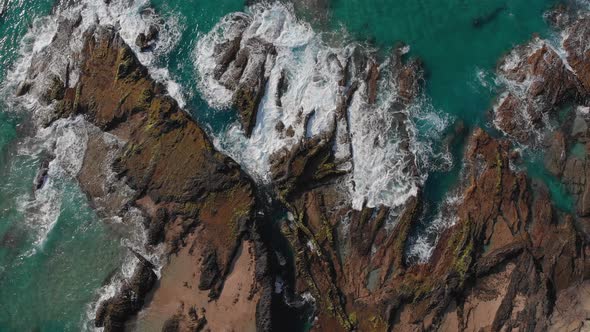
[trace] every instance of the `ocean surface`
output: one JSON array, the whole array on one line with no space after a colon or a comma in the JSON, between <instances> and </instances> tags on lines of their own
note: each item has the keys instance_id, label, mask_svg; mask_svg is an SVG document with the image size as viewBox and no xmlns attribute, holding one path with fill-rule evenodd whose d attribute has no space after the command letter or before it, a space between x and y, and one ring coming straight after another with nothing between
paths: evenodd
<instances>
[{"instance_id":1,"label":"ocean surface","mask_svg":"<svg viewBox=\"0 0 590 332\"><path fill-rule=\"evenodd\" d=\"M83 151L77 151L77 129L75 120L44 132L36 132L32 127L30 110L12 101L22 60L52 37L38 32L51 30L54 0L0 0L0 112L0 331L68 331L91 330L92 310L97 300L110 290L109 286L129 257L125 239L130 234L113 220L104 220L91 207L75 181L75 165ZM542 14L554 4L554 0L330 0L319 16L317 10L276 4L273 10L255 13L262 21L272 23L276 15L287 19L293 31L292 39L283 41L294 55L300 49L337 49L348 43L358 42L374 49L384 59L399 41L409 45L409 55L422 59L426 73L426 88L418 103L415 121L417 149L425 148L461 123L468 128L481 126L491 131L489 113L500 88L494 74L497 60L513 46L528 41L534 33L558 43L559 36L551 32ZM232 112L216 106L205 93L200 78L199 53L204 44L200 43L225 15L238 11L249 10L241 0L143 0L110 17L111 22L123 21L122 28L132 36L134 23L145 8L152 7L162 20L162 39L151 55L140 58L157 78L167 82L169 90L210 133L220 148L240 162L251 175L264 182L264 157L251 158L242 152L257 148L235 134L236 115ZM418 257L428 255L428 242L433 238L437 223L445 223L437 209L444 200L451 199L451 192L460 177L462 144L459 140L447 154L434 150L424 154L424 189L428 210L415 234L416 244L413 253ZM559 181L548 176L542 165L542 155L532 151L525 161L529 175L549 185L556 206L566 212L573 205ZM411 187L412 183L402 183L394 189L388 181L381 187L367 186L366 192L351 192L382 204L395 204L402 192ZM49 141L63 148L63 155L50 164L46 185L40 190L34 191L34 181ZM384 164L396 155L392 144L372 153L382 154ZM367 168L359 177L369 182L384 175ZM260 132L261 147L280 143Z\"/></svg>"}]
</instances>

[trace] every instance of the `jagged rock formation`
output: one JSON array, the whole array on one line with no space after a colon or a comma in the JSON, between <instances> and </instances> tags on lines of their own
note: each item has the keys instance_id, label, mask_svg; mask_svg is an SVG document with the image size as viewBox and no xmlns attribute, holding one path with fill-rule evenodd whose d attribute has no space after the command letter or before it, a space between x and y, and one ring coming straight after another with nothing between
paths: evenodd
<instances>
[{"instance_id":1,"label":"jagged rock formation","mask_svg":"<svg viewBox=\"0 0 590 332\"><path fill-rule=\"evenodd\" d=\"M577 215L583 217L590 213L590 187L587 186L586 155L588 109L590 61L584 42L590 35L590 20L585 14L581 14L562 6L559 6L548 15L552 23L564 32L563 45L563 56L548 43L537 38L527 45L516 48L500 65L500 75L506 79L508 91L501 99L496 109L496 125L520 143L541 143L547 147L545 165L550 173L561 179L574 199ZM560 114L565 114L565 119L559 120ZM568 106L575 109L568 112Z\"/></svg>"},{"instance_id":2,"label":"jagged rock formation","mask_svg":"<svg viewBox=\"0 0 590 332\"><path fill-rule=\"evenodd\" d=\"M377 102L380 77L387 73L398 89L390 106L391 122L403 154L404 175L417 176L419 171L410 148L411 140L406 109L419 96L422 72L419 60L404 60L403 46L398 46L387 65L382 67L369 55L355 49L345 56L330 54L325 59L338 76L339 101L330 130L314 136L306 131L315 113L308 113L297 122L304 130L294 136L295 129L278 122L274 130L299 141L272 155L270 168L272 192L290 213L280 227L294 254L295 294L309 294L315 305L313 331L362 331L581 330L587 328L590 303L583 291L589 289L590 263L586 255L590 252L590 165L587 161L588 109L581 106L556 132L548 148L547 168L564 182L575 199L577 209L570 214L553 208L548 189L517 170L511 141L492 137L480 128L473 131L465 152L460 201L449 212L457 221L441 235L428 263L409 263L406 247L424 209L420 190L401 205L353 208L349 191L341 188L355 170L349 110L354 100L368 106L365 115L370 116ZM55 106L45 125L61 118L83 116L88 125L88 145L77 180L99 212L133 222L134 212L144 216L148 246L163 245L168 258L158 281L154 266L140 254L133 274L114 296L100 304L94 324L108 331L155 328L166 331L275 329L288 327L271 325L271 296L275 280L269 270L270 255L262 236L265 217L256 218L259 205L254 184L233 160L216 151L205 132L148 73L114 29L96 26L87 31L82 52L65 72L38 86L32 76L17 89L18 96L42 90L42 104ZM499 69L511 89L501 98L495 112L497 126L521 144L536 140L529 129L546 130L548 117L555 116L559 106L571 102L584 106L590 81L587 71L590 65L584 42L590 23L555 14L550 18L571 33L565 42L567 64L551 46L539 40L515 50ZM259 104L268 84L267 64L275 60L276 47L256 38L243 39L250 18L234 15L232 38L214 46L214 79L231 92L231 99L247 137L252 133ZM147 50L158 34L138 36L138 48ZM276 83L277 103L290 82L285 74ZM81 22L76 20L64 22L59 31L70 31ZM78 70L76 83L70 84L70 70ZM335 145L351 147L338 157ZM53 43L64 43L62 32ZM36 185L42 185L43 170ZM378 146L380 136L370 142Z\"/></svg>"},{"instance_id":3,"label":"jagged rock formation","mask_svg":"<svg viewBox=\"0 0 590 332\"><path fill-rule=\"evenodd\" d=\"M406 300L411 302L399 307L392 322L403 329L427 329L432 327L444 330L514 329L525 330L539 330L584 324L580 316L564 319L558 314L564 310L553 300L584 284L588 276L588 264L585 253L588 249L584 234L571 216L558 214L551 206L547 190L541 186L533 186L524 174L512 171L509 166L510 146L508 142L494 139L481 130L476 130L471 139L465 157L467 168L464 196L458 208L459 221L443 235L428 266L414 266L402 277L402 284L413 277L422 276L421 280L415 281Z\"/></svg>"},{"instance_id":4,"label":"jagged rock formation","mask_svg":"<svg viewBox=\"0 0 590 332\"><path fill-rule=\"evenodd\" d=\"M553 209L547 188L510 167L515 154L509 141L492 138L479 128L472 135L464 158L465 166L461 200L452 212L458 221L442 234L429 263L409 265L405 256L409 236L421 212L421 195L407 201L403 207L394 210L384 207L353 210L339 189L337 179L343 175L334 171L334 160L329 145L332 134L305 140L273 158L273 179L277 194L292 213L282 229L295 251L296 289L299 293L309 293L315 298L316 314L313 330L377 330L412 331L435 330L556 330L584 328L588 304L576 290L586 289L589 273L587 227L585 219ZM586 92L583 85L552 48L545 44L535 44L514 51L520 61L510 65L500 66L506 79L518 83L532 82L519 94L513 91L505 95L496 111L498 126L521 143L531 142L530 131L519 126L520 115L543 130L543 117L555 111L564 102L581 101ZM415 66L407 66L399 72L410 77L401 86L414 87L401 94L400 108L415 97L419 80ZM585 172L570 167L569 174L576 174L574 182L579 189L579 216L584 216ZM366 74L352 77L366 77L368 90L374 89L375 67L368 65ZM574 131L578 137L586 137L587 127L585 120L577 119ZM556 169L564 170L566 159L560 156L554 163ZM568 301L578 304L575 312L567 313ZM555 151L563 151L563 140L556 140ZM376 94L370 90L367 94L369 104Z\"/></svg>"},{"instance_id":5,"label":"jagged rock formation","mask_svg":"<svg viewBox=\"0 0 590 332\"><path fill-rule=\"evenodd\" d=\"M528 180L524 174L512 171L510 167L510 143L492 138L479 128L472 136L465 158L466 170L463 199L457 208L458 223L443 234L428 264L407 265L404 256L408 235L420 211L420 199L409 200L392 229L387 229L388 210L384 208L359 211L335 208L337 194L328 187L320 187L303 193L289 205L295 216L283 229L296 250L297 276L297 290L310 292L316 298L317 318L314 330L391 330L408 331L439 330L446 331L512 328L522 330L548 330L584 326L587 303L574 290L586 286L590 266L586 256L589 249L583 221L558 213L552 208L547 189ZM565 314L570 297L581 304L577 313ZM339 221L348 213L347 233L339 232Z\"/></svg>"},{"instance_id":6,"label":"jagged rock formation","mask_svg":"<svg viewBox=\"0 0 590 332\"><path fill-rule=\"evenodd\" d=\"M273 157L272 176L276 192L293 216L283 225L282 230L295 251L296 277L296 290L300 293L310 293L315 300L317 320L314 324L314 330L384 329L388 324L382 305L377 299L383 291L387 293L389 280L393 274L401 274L405 266L403 255L412 224L420 212L420 201L418 197L410 198L404 206L393 211L388 207L365 208L358 212L352 208L346 193L342 193L340 180L348 173L339 169L332 147L336 138L337 127L319 137L303 139L301 143L278 153ZM347 88L349 92L342 100L338 108L336 126L345 124L352 97L365 98L368 105L374 104L377 86L376 82L380 74L378 67L373 60L356 52L347 64L342 86ZM408 106L418 94L421 72L418 61L403 62L401 46L393 53L391 72L400 88L399 97L392 106L392 113L401 110ZM404 138L404 112L392 119ZM362 85L367 91L357 91ZM409 160L408 165L416 165Z\"/></svg>"},{"instance_id":7,"label":"jagged rock formation","mask_svg":"<svg viewBox=\"0 0 590 332\"><path fill-rule=\"evenodd\" d=\"M562 7L558 7L548 15L551 21L564 32L563 49L564 57L560 56L560 51L555 48L548 42L536 37L529 43L516 48L500 62L498 70L507 87L507 92L502 95L495 109L495 123L497 127L521 143L539 143L539 134L551 127L550 123L556 119L563 106L570 104L583 104L588 97L590 89L589 70L587 59L588 55L584 45L589 33L588 28L589 19L585 17L578 18L576 13L571 13Z\"/></svg>"},{"instance_id":8,"label":"jagged rock formation","mask_svg":"<svg viewBox=\"0 0 590 332\"><path fill-rule=\"evenodd\" d=\"M264 92L265 86L268 79L264 71L268 61L273 62L274 47L260 39L252 38L243 40L243 36L249 23L249 18L245 16L236 16L232 25L235 30L231 40L216 46L214 50L214 56L217 61L214 77L233 93L232 102L238 112L240 121L247 136L250 136L255 123L259 104Z\"/></svg>"},{"instance_id":9,"label":"jagged rock formation","mask_svg":"<svg viewBox=\"0 0 590 332\"><path fill-rule=\"evenodd\" d=\"M150 303L143 302L149 292L153 301L160 301L160 292L180 292L191 295L193 299L206 299L192 302L172 297L163 304L170 311L159 311L159 317L146 316L152 327L167 325L167 330L184 330L184 326L213 326L217 329L237 329L248 322L263 331L269 328L269 306L263 303L269 301L272 281L267 274L266 252L254 225L255 200L253 183L233 160L216 151L206 134L188 114L181 110L174 99L167 95L164 87L150 78L147 71L113 28L97 26L86 31L77 84L71 88L57 77L46 94L48 102L54 102L54 113L47 125L59 118L83 115L89 123L89 135L86 156L77 180L92 202L105 214L127 216L132 210L139 211L146 221L149 245L163 244L170 263L163 267L161 280L153 291L156 278L153 265L139 255L140 260L131 279L125 283L114 297L100 304L95 323L109 331L122 330L133 315ZM127 194L107 185L113 181L122 183L132 190ZM236 321L208 320L208 316L233 314ZM219 305L240 296L244 297L233 307ZM115 180L109 178L110 173L114 174ZM182 261L180 269L176 261ZM168 284L168 278L175 282Z\"/></svg>"}]
</instances>

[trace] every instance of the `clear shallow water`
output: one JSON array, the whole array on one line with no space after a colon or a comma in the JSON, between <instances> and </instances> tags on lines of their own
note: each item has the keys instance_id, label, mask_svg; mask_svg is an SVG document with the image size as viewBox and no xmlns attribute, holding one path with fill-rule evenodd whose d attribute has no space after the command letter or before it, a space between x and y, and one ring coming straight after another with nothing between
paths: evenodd
<instances>
[{"instance_id":1,"label":"clear shallow water","mask_svg":"<svg viewBox=\"0 0 590 332\"><path fill-rule=\"evenodd\" d=\"M97 296L96 292L110 275L120 267L123 257L118 235L103 223L88 204L86 198L72 179L57 179L57 194L55 198L53 227L40 242L51 214L44 209L41 197L44 193L33 193L33 184L40 162L40 157L27 141L28 131L23 124L26 116L8 105L3 97L0 107L0 331L79 331L85 323L88 306ZM0 3L7 2L6 11L0 18L0 80L2 86L6 85L5 78L19 56L20 45L27 31L36 19L50 14L54 4L54 0L7 0Z\"/></svg>"},{"instance_id":2,"label":"clear shallow water","mask_svg":"<svg viewBox=\"0 0 590 332\"><path fill-rule=\"evenodd\" d=\"M19 331L37 329L41 331L78 331L85 317L88 303L95 298L95 291L101 286L109 274L118 268L123 259L118 237L96 215L75 183L69 179L59 179L59 184L33 194L32 189L39 162L36 156L21 155L13 149L9 149L7 161L0 170L0 177L4 180L0 184L0 331ZM41 197L54 187L60 196L50 197L55 199L58 216L52 229L43 238L43 227L47 226L45 218L49 217L50 209L46 211Z\"/></svg>"},{"instance_id":3,"label":"clear shallow water","mask_svg":"<svg viewBox=\"0 0 590 332\"><path fill-rule=\"evenodd\" d=\"M457 0L438 1L434 0L401 1L381 0L365 1L359 0L333 0L332 5L332 23L334 27L345 26L352 35L372 41L380 47L388 47L401 40L411 46L411 54L420 57L424 62L427 72L427 92L434 106L463 120L468 124L483 124L483 116L493 97L493 71L500 56L513 46L528 40L534 32L545 36L549 30L543 19L543 14L556 0L530 0L526 1L490 0L477 1Z\"/></svg>"},{"instance_id":4,"label":"clear shallow water","mask_svg":"<svg viewBox=\"0 0 590 332\"><path fill-rule=\"evenodd\" d=\"M41 246L35 245L35 233L26 222L27 218L21 206L32 199L32 185L39 163L39 156L19 156L17 146L25 134L18 126L22 122L20 115L6 111L6 105L0 105L0 331L17 331L37 328L42 331L80 330L89 303L96 298L96 291L123 259L119 239L94 213L73 181L64 180L59 218ZM428 100L423 106L448 115L453 120L461 120L469 127L488 124L486 111L490 109L496 91L493 74L497 59L513 46L529 39L534 32L545 36L550 33L541 15L555 1L549 0L484 0L476 2L463 0L332 0L328 21L315 22L313 27L319 31L347 31L349 38L369 42L386 54L397 41L403 41L411 46L411 54L423 59L427 74L425 94ZM237 119L232 112L212 110L198 93L193 54L198 39L212 28L224 14L244 9L244 0L151 0L152 5L178 34L175 46L156 60L156 65L169 69L173 80L180 84L188 108L197 119L214 133L222 132ZM0 81L4 80L8 69L18 56L18 45L34 18L50 14L53 0L9 0L7 13L0 19ZM435 208L456 183L460 168L458 161L462 151L460 142L454 146L455 166L450 172L432 173L426 183L425 195L431 206L431 214L424 219L425 229L435 213ZM540 171L538 158L526 162L532 176L548 183L558 207L568 209L570 204L559 182ZM429 132L429 123L420 126L423 132ZM481 23L474 26L476 18Z\"/></svg>"},{"instance_id":5,"label":"clear shallow water","mask_svg":"<svg viewBox=\"0 0 590 332\"><path fill-rule=\"evenodd\" d=\"M3 80L9 67L15 60L18 55L19 45L25 33L36 18L49 14L54 4L54 0L1 0L0 7L5 3L5 13L0 18L0 80Z\"/></svg>"},{"instance_id":6,"label":"clear shallow water","mask_svg":"<svg viewBox=\"0 0 590 332\"><path fill-rule=\"evenodd\" d=\"M190 0L186 1L178 0L169 1L165 0L152 0L153 7L166 19L173 18L178 23L174 28L181 32L176 45L170 52L159 59L159 64L170 70L172 78L182 86L182 91L188 102L187 109L203 124L208 126L215 132L219 132L227 127L229 123L238 119L232 112L219 112L211 109L198 93L195 77L195 67L192 60L194 49L199 38L206 33L226 14L244 9L244 0L224 0L214 1Z\"/></svg>"},{"instance_id":7,"label":"clear shallow water","mask_svg":"<svg viewBox=\"0 0 590 332\"><path fill-rule=\"evenodd\" d=\"M530 39L534 32L546 37L550 32L542 14L557 1L551 0L515 1L497 0L484 0L480 1L452 0L443 1L429 0L407 1L373 0L370 6L363 0L333 0L331 25L335 28L343 25L354 37L367 39L384 49L402 40L411 46L411 54L423 60L426 71L426 93L434 108L452 116L457 121L462 121L466 127L480 126L489 127L488 114L497 92L494 80L495 66L500 57L512 47ZM436 203L443 198L450 187L456 183L459 167L455 167L451 172L431 174L425 192L427 199ZM456 166L463 150L456 147L454 153Z\"/></svg>"}]
</instances>

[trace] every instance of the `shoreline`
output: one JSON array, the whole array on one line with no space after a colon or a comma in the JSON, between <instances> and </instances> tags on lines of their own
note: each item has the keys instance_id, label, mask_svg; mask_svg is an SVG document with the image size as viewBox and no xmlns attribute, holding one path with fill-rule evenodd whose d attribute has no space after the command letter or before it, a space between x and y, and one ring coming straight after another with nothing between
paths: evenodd
<instances>
[{"instance_id":1,"label":"shoreline","mask_svg":"<svg viewBox=\"0 0 590 332\"><path fill-rule=\"evenodd\" d=\"M492 115L506 137L494 137L481 129L456 131L467 138L455 200L442 207L439 218L456 218L441 229L426 259L416 263L409 256L415 230L426 206L423 184L415 184L408 196L389 207L366 198L354 200L346 189L363 187L355 172L368 167L355 157L360 149L384 146L390 136L359 136L364 128L394 130L400 177L419 178L422 174L409 110L423 94L424 71L419 60L407 59L402 44L384 64L377 63L370 53L319 49L319 73L298 73L286 59L289 55L269 28L260 36L247 27L261 17L242 17L235 32L206 45L212 62L201 68L232 95L229 99L241 116L242 136L259 144L259 129L268 129L283 145L268 155L269 182L263 189L231 158L217 151L213 139L153 75L153 55L142 54L117 28L108 25L114 18L107 16L107 25L88 22L85 17L53 18L55 38L19 63L31 62L17 93L39 103L31 115L51 135L55 124L67 129L48 150L63 151L47 165L49 177L57 170L76 179L92 206L102 218L116 218L140 232L127 242L131 258L88 310L96 312L95 326L110 331L162 327L173 330L191 328L236 329L246 322L250 329L264 331L283 326L272 313L281 312L285 294L293 292L293 303L301 297L315 308L312 329L344 330L474 328L574 326L586 313L583 309L567 315L568 303L588 304L575 290L588 288L590 236L586 223L590 214L586 160L590 143L586 107L590 99L589 60L582 50L583 43L566 35L563 48L519 46L514 49L515 65L497 67L512 90L499 100ZM576 199L575 209L566 213L554 210L548 188L522 172L520 149L536 139L519 126L522 115L537 130L553 137L545 165ZM296 92L316 87L308 78L323 74L334 103L305 105L299 113L286 104L299 105ZM590 35L589 18L559 11L556 15L568 23L561 29L584 36ZM557 127L546 121L568 102L579 106ZM289 268L294 268L293 284L276 286ZM277 228L291 250L276 252ZM304 309L290 307L288 315L295 321ZM383 100L379 91L393 87L399 90ZM81 45L68 34L85 31ZM267 106L284 118L272 118ZM60 59L66 49L73 61ZM285 211L280 210L268 205L277 202ZM267 119L271 126L256 127ZM376 167L374 150L370 166Z\"/></svg>"}]
</instances>

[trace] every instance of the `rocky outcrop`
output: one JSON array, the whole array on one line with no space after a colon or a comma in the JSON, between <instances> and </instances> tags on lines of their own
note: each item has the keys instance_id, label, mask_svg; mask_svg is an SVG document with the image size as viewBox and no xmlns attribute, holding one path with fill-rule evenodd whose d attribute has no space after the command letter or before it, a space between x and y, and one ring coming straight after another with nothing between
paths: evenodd
<instances>
[{"instance_id":1,"label":"rocky outcrop","mask_svg":"<svg viewBox=\"0 0 590 332\"><path fill-rule=\"evenodd\" d=\"M136 313L143 307L145 297L157 281L157 277L153 270L154 266L142 258L136 266L133 274L129 281L123 285L115 296L101 303L96 313L95 324L96 327L103 327L107 331L123 331L127 320Z\"/></svg>"},{"instance_id":2,"label":"rocky outcrop","mask_svg":"<svg viewBox=\"0 0 590 332\"><path fill-rule=\"evenodd\" d=\"M314 330L390 330L411 331L434 330L470 330L512 328L524 330L547 330L556 324L555 298L571 296L572 290L584 284L590 273L586 253L589 249L578 220L556 212L552 207L547 189L530 181L523 173L516 173L509 168L511 151L508 141L494 139L478 128L471 138L465 155L466 169L463 197L457 208L458 222L443 233L429 263L408 265L404 256L409 235L421 211L419 198L409 200L403 208L393 214L386 208L351 210L340 206L337 192L326 187L314 188L289 201L294 218L282 228L296 250L297 290L311 292L316 301L317 315ZM581 314L564 317L559 313L559 324L585 324Z\"/></svg>"},{"instance_id":3,"label":"rocky outcrop","mask_svg":"<svg viewBox=\"0 0 590 332\"><path fill-rule=\"evenodd\" d=\"M278 153L272 158L271 173L276 194L290 211L290 216L281 227L295 253L296 280L295 285L296 292L310 294L314 301L316 320L313 325L313 330L384 330L389 324L383 308L388 307L379 300L381 292L387 292L394 288L392 278L403 274L406 269L405 250L414 223L422 211L420 197L410 198L403 206L394 208L381 207L373 208L364 207L361 211L354 210L350 204L348 193L342 191L343 180L349 175L350 169L343 168L341 163L346 162L335 157L333 148L338 130L347 131L346 120L351 97L362 98L368 106L374 104L377 95L379 70L373 60L360 53L353 53L345 67L347 74L341 85L348 88L350 95L343 97L337 113L344 121L336 121L334 128L323 135L304 139L298 144ZM395 125L406 139L403 110L419 95L421 72L418 61L402 61L401 45L392 56L393 65L389 68L400 89L391 111L400 112L398 117L393 119Z\"/></svg>"},{"instance_id":4,"label":"rocky outcrop","mask_svg":"<svg viewBox=\"0 0 590 332\"><path fill-rule=\"evenodd\" d=\"M214 75L219 82L232 93L232 103L238 112L239 118L246 136L250 136L256 121L259 104L264 93L268 78L266 72L267 62L272 60L275 52L274 46L258 38L249 37L245 35L249 22L249 18L242 16L236 16L232 25L234 32L230 40L214 45L216 64Z\"/></svg>"},{"instance_id":5,"label":"rocky outcrop","mask_svg":"<svg viewBox=\"0 0 590 332\"><path fill-rule=\"evenodd\" d=\"M571 104L586 105L590 90L590 58L584 43L590 33L590 18L564 6L558 6L546 16L565 36L560 50L556 49L548 42L537 37L527 44L516 48L499 63L498 71L507 88L495 107L495 123L498 128L522 143L541 143L543 134L552 122L558 121L558 113L566 106Z\"/></svg>"},{"instance_id":6,"label":"rocky outcrop","mask_svg":"<svg viewBox=\"0 0 590 332\"><path fill-rule=\"evenodd\" d=\"M136 46L139 47L142 52L148 51L149 49L153 47L159 35L159 28L155 25L150 25L147 32L143 32L138 35L135 42Z\"/></svg>"},{"instance_id":7,"label":"rocky outcrop","mask_svg":"<svg viewBox=\"0 0 590 332\"><path fill-rule=\"evenodd\" d=\"M587 40L590 36L590 17L582 17L565 29L567 36L563 42L563 46L566 52L567 52L566 57L568 63L583 86L586 91L590 91L590 62L588 59L590 58L590 54L586 47L584 40Z\"/></svg>"},{"instance_id":8,"label":"rocky outcrop","mask_svg":"<svg viewBox=\"0 0 590 332\"><path fill-rule=\"evenodd\" d=\"M545 161L546 169L564 184L566 192L571 196L573 205L572 209L579 217L586 217L590 215L590 187L588 179L590 179L590 165L588 162L588 115L585 108L579 108L574 111L566 125L557 130L549 140Z\"/></svg>"},{"instance_id":9,"label":"rocky outcrop","mask_svg":"<svg viewBox=\"0 0 590 332\"><path fill-rule=\"evenodd\" d=\"M566 64L549 44L536 38L531 44L516 48L512 53L503 59L499 67L499 73L507 83L509 89L501 98L495 109L495 124L503 131L523 143L529 143L536 139L534 131L542 131L547 125L548 117L555 117L560 105L577 100L582 96L587 94L576 74L568 69Z\"/></svg>"},{"instance_id":10,"label":"rocky outcrop","mask_svg":"<svg viewBox=\"0 0 590 332\"><path fill-rule=\"evenodd\" d=\"M241 304L249 318L266 317L269 313L256 313L260 294L270 292L272 280L268 279L264 245L254 229L255 196L252 182L234 161L216 151L207 135L187 113L180 109L176 101L166 94L164 87L150 78L147 71L113 28L97 26L86 32L80 68L80 76L75 86L71 87L56 79L46 95L49 101L56 104L52 119L82 115L95 129L89 131L87 152L78 179L82 188L97 207L106 214L125 216L133 209L140 211L146 221L149 246L163 242L166 253L198 269L200 276L199 288L208 300L200 307L206 311L216 305L216 299L223 297L226 281L232 278L247 278L254 270L257 274L243 291L252 293ZM157 280L152 265L143 258L137 266L133 275L119 290L115 296L99 305L95 325L110 331L122 330L129 318L144 307L144 299ZM237 271L236 261L246 238L251 238L251 270ZM130 195L112 195L114 190L100 184L109 183L108 172L113 172L115 180L131 189ZM195 318L186 307L190 319L194 318L197 326L216 323L219 328L235 328L220 321L212 322L208 316L200 315ZM183 289L183 284L176 278L172 288ZM183 306L179 299L174 299L170 306ZM162 278L167 278L169 269L164 265ZM179 317L174 311L168 318ZM263 331L270 328L262 322ZM104 140L105 134L112 140Z\"/></svg>"},{"instance_id":11,"label":"rocky outcrop","mask_svg":"<svg viewBox=\"0 0 590 332\"><path fill-rule=\"evenodd\" d=\"M403 45L395 49L389 66L379 66L370 55L356 50L340 58L333 54L325 58L338 77L339 100L330 129L314 136L307 129L315 111L299 116L297 142L271 156L271 191L289 212L279 227L292 248L294 267L293 292L315 307L312 330L340 331L513 330L539 331L584 328L590 311L590 302L580 294L589 287L590 187L586 148L588 131L587 109L580 107L569 125L562 125L548 145L547 169L562 180L576 199L576 214L554 209L548 189L514 168L514 150L509 140L493 138L480 128L473 131L464 156L465 167L459 189L462 198L443 217L453 218L453 225L441 233L428 262L410 262L406 249L424 211L422 192L393 207L364 205L354 210L346 186L356 186L350 175L355 169L350 114L353 99L367 109L363 115L370 117L378 102L382 70L388 67L397 91L388 110L394 115L386 125L393 127L403 155L404 175L417 176L419 171L410 149L411 139L406 108L419 96L422 73L419 60L405 61ZM43 103L56 106L47 123L63 117L84 116L89 128L87 150L77 181L100 212L123 217L123 222L133 222L128 216L138 210L145 223L148 246L163 246L168 258L158 281L152 263L138 253L134 272L113 297L100 303L94 324L108 331L161 329L165 331L202 330L270 330L283 328L271 314L275 291L286 296L285 305L298 306L268 268L272 259L265 222L271 219L259 209L267 200L257 199L254 184L233 160L216 151L203 129L168 96L163 86L153 81L135 55L112 28L95 27L86 32L77 82L70 84L68 74L53 77L42 92ZM537 39L506 57L499 68L509 87L496 109L496 125L521 144L537 140L531 129L544 130L547 117L555 116L559 106L569 102L583 103L587 93L584 71L587 54L575 51L584 43L566 40L568 63L549 45ZM232 37L215 45L213 80L229 91L245 133L250 136L267 82L267 70L275 55L274 46L247 35L248 16L234 15ZM273 130L295 138L295 129L278 122ZM280 96L291 82L283 72L275 92ZM337 158L335 147L337 141L351 147ZM17 93L25 94L40 88L28 82ZM584 36L583 27L568 27ZM129 319L142 310L142 316L133 322ZM147 36L138 38L139 47L145 43ZM381 136L368 143L379 145Z\"/></svg>"}]
</instances>

